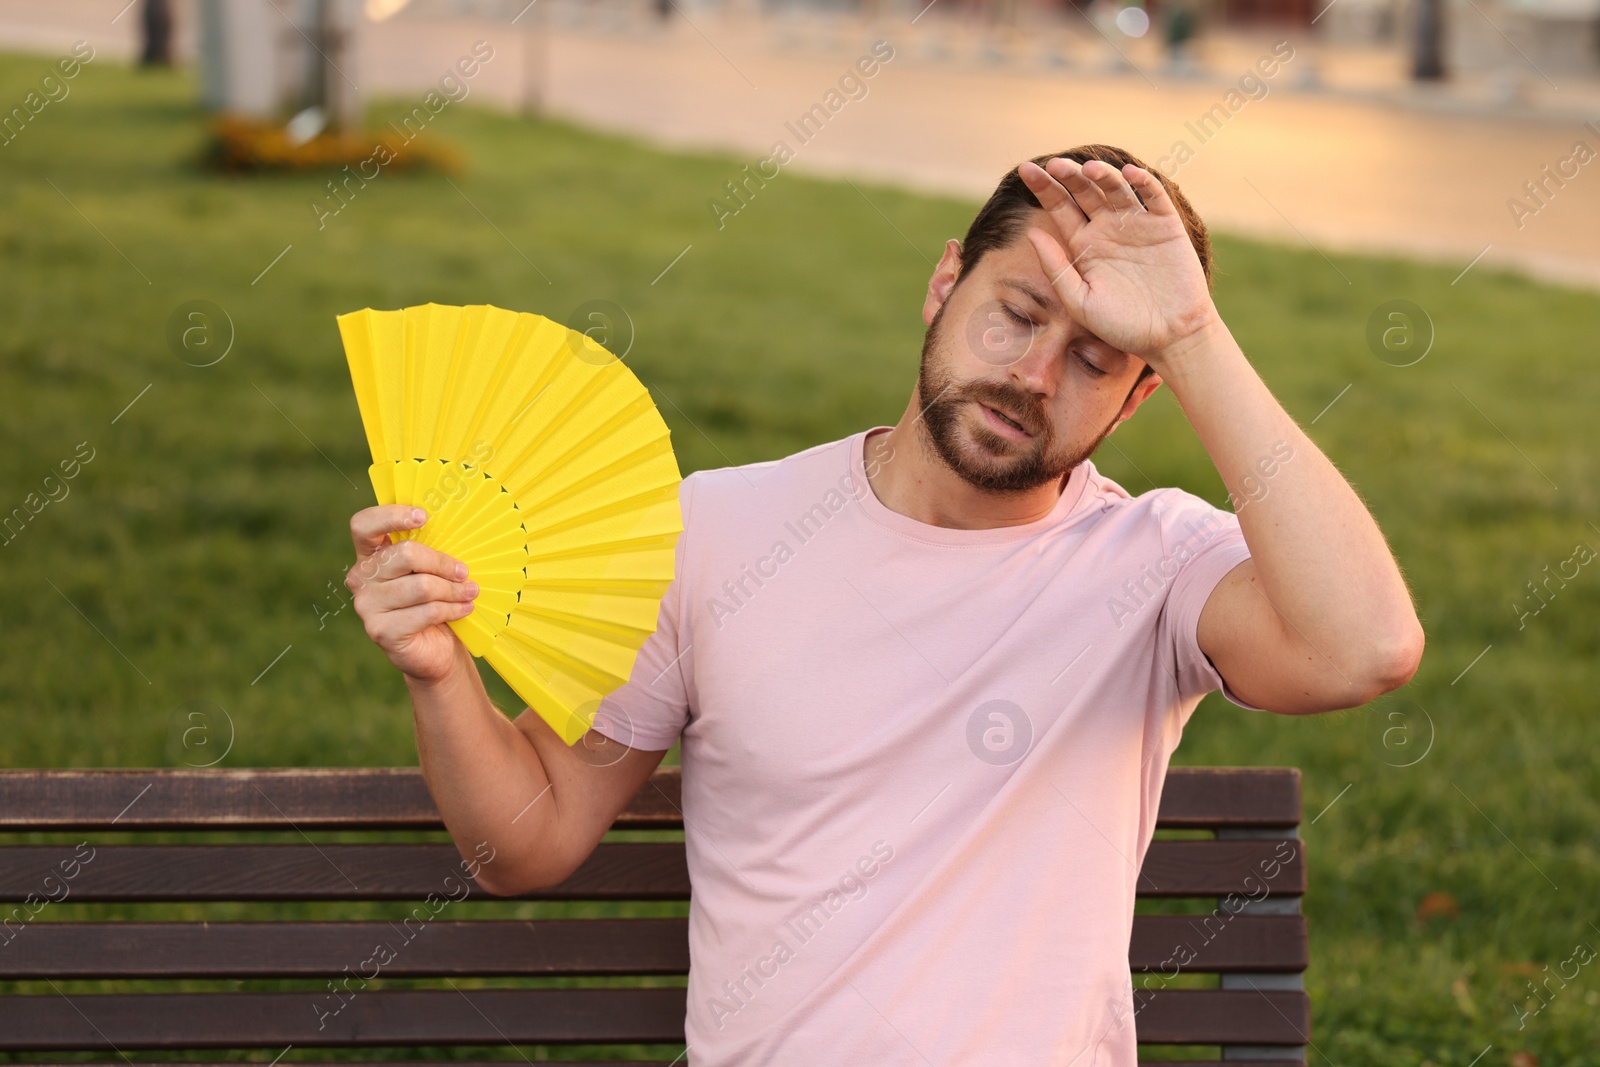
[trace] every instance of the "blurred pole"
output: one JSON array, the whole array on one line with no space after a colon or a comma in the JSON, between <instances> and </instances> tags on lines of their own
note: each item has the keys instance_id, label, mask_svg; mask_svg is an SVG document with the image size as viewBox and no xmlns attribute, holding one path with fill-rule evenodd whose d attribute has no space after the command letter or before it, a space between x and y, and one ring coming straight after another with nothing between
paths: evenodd
<instances>
[{"instance_id":1,"label":"blurred pole","mask_svg":"<svg viewBox=\"0 0 1600 1067\"><path fill-rule=\"evenodd\" d=\"M310 104L322 107L332 129L353 129L360 124L361 103L357 86L353 81L355 61L354 34L361 15L354 0L316 0L314 31L318 53L310 57L311 79Z\"/></svg>"},{"instance_id":2,"label":"blurred pole","mask_svg":"<svg viewBox=\"0 0 1600 1067\"><path fill-rule=\"evenodd\" d=\"M1178 74L1192 73L1192 63L1188 44L1195 35L1195 19L1188 3L1183 0L1167 5L1167 15L1164 36L1167 52L1169 70Z\"/></svg>"},{"instance_id":3,"label":"blurred pole","mask_svg":"<svg viewBox=\"0 0 1600 1067\"><path fill-rule=\"evenodd\" d=\"M1414 41L1412 76L1417 81L1441 80L1446 76L1442 56L1443 31L1442 22L1442 0L1415 0Z\"/></svg>"},{"instance_id":4,"label":"blurred pole","mask_svg":"<svg viewBox=\"0 0 1600 1067\"><path fill-rule=\"evenodd\" d=\"M170 66L172 62L171 40L172 36L172 15L169 0L145 0L141 10L142 44L140 66Z\"/></svg>"},{"instance_id":5,"label":"blurred pole","mask_svg":"<svg viewBox=\"0 0 1600 1067\"><path fill-rule=\"evenodd\" d=\"M304 56L304 76L296 98L291 103L295 111L313 107L321 109L329 125L340 128L330 97L332 81L337 77L334 67L337 63L338 41L330 26L329 0L310 0L309 33L302 30L306 44L312 50Z\"/></svg>"},{"instance_id":6,"label":"blurred pole","mask_svg":"<svg viewBox=\"0 0 1600 1067\"><path fill-rule=\"evenodd\" d=\"M209 110L235 113L265 119L275 114L283 103L276 43L283 19L263 0L200 0L195 7L198 23L201 100Z\"/></svg>"},{"instance_id":7,"label":"blurred pole","mask_svg":"<svg viewBox=\"0 0 1600 1067\"><path fill-rule=\"evenodd\" d=\"M544 10L538 0L534 0L516 19L522 31L520 39L522 84L521 89L521 113L526 116L538 116L543 114L545 107L545 86L549 59L548 36Z\"/></svg>"}]
</instances>

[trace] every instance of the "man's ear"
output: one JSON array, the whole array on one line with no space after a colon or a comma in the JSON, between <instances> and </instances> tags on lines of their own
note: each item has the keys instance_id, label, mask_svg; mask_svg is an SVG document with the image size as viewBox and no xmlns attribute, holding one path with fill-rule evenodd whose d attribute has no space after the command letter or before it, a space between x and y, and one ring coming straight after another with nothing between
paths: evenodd
<instances>
[{"instance_id":1,"label":"man's ear","mask_svg":"<svg viewBox=\"0 0 1600 1067\"><path fill-rule=\"evenodd\" d=\"M1151 396L1163 381L1158 373L1152 372L1147 376L1139 381L1131 390L1109 433L1132 415L1142 403Z\"/></svg>"},{"instance_id":2,"label":"man's ear","mask_svg":"<svg viewBox=\"0 0 1600 1067\"><path fill-rule=\"evenodd\" d=\"M930 278L924 306L924 325L931 325L934 317L948 297L955 284L961 268L961 245L957 239L948 239L942 257Z\"/></svg>"}]
</instances>

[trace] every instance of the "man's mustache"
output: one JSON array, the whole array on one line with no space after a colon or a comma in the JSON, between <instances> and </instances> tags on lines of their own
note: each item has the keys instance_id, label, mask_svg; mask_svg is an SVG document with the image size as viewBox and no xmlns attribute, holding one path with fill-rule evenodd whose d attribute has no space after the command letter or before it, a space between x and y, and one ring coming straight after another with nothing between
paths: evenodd
<instances>
[{"instance_id":1,"label":"man's mustache","mask_svg":"<svg viewBox=\"0 0 1600 1067\"><path fill-rule=\"evenodd\" d=\"M1018 394L994 383L976 381L969 382L957 389L946 389L924 408L949 407L968 401L976 401L1006 413L1037 439L1047 439L1050 435L1050 422L1033 397L1023 394Z\"/></svg>"}]
</instances>

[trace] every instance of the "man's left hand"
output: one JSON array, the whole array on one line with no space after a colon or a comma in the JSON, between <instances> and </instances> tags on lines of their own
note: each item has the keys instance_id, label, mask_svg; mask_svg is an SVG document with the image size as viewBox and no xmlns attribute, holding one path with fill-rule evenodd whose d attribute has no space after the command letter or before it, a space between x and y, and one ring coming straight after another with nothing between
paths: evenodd
<instances>
[{"instance_id":1,"label":"man's left hand","mask_svg":"<svg viewBox=\"0 0 1600 1067\"><path fill-rule=\"evenodd\" d=\"M1160 374L1165 359L1220 318L1211 299L1203 268L1179 214L1157 177L1131 163L1120 170L1108 163L1092 159L1085 164L1055 156L1044 169L1028 161L1019 165L1018 174L1044 207L1058 233L1032 226L1027 230L1048 279L1074 319L1112 347L1140 356Z\"/></svg>"}]
</instances>

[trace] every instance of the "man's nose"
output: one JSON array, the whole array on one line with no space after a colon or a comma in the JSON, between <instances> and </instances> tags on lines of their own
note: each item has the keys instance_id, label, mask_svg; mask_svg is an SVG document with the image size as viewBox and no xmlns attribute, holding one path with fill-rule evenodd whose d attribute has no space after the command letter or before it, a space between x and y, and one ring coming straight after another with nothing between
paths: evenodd
<instances>
[{"instance_id":1,"label":"man's nose","mask_svg":"<svg viewBox=\"0 0 1600 1067\"><path fill-rule=\"evenodd\" d=\"M1060 340L1052 334L1042 331L1037 331L1029 344L1019 357L1007 367L1008 377L1031 394L1052 395L1057 371L1058 348L1062 347Z\"/></svg>"}]
</instances>

